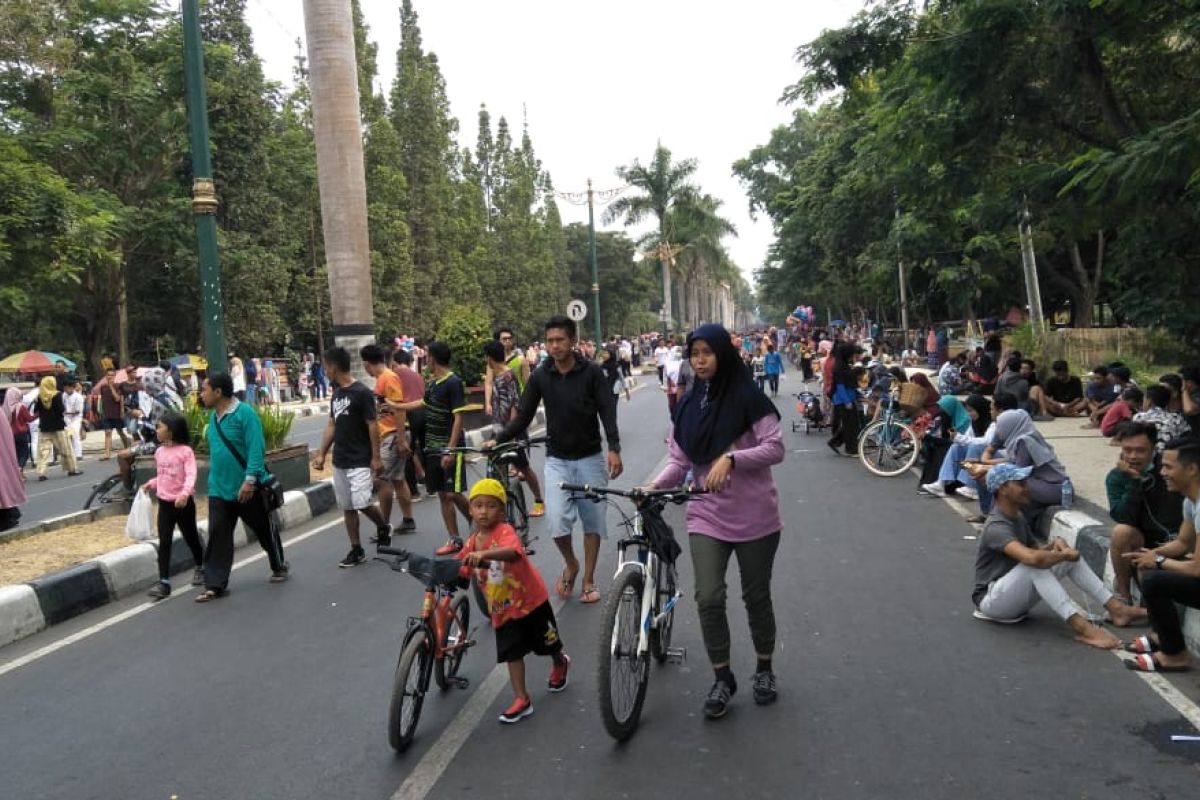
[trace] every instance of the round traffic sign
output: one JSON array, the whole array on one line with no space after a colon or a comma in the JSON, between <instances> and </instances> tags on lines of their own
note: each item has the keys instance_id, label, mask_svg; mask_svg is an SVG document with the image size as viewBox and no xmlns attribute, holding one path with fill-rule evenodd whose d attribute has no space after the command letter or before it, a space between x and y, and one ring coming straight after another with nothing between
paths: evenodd
<instances>
[{"instance_id":1,"label":"round traffic sign","mask_svg":"<svg viewBox=\"0 0 1200 800\"><path fill-rule=\"evenodd\" d=\"M569 302L567 306L567 316L574 321L578 322L584 319L587 314L587 308L586 304L583 300L574 299Z\"/></svg>"}]
</instances>

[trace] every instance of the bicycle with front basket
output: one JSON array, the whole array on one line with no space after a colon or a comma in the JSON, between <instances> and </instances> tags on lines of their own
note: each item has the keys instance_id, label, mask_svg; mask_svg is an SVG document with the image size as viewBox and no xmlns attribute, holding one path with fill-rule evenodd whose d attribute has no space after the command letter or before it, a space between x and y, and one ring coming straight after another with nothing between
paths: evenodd
<instances>
[{"instance_id":1,"label":"bicycle with front basket","mask_svg":"<svg viewBox=\"0 0 1200 800\"><path fill-rule=\"evenodd\" d=\"M384 559L393 570L410 574L426 585L420 617L410 617L394 676L388 723L389 744L398 752L404 752L411 744L431 679L444 691L453 687L466 689L470 681L458 674L466 651L476 643L470 630L470 605L466 595L458 591L468 583L460 574L462 562L452 557L428 557L409 554L403 550L382 546L376 552L394 559Z\"/></svg>"},{"instance_id":2,"label":"bicycle with front basket","mask_svg":"<svg viewBox=\"0 0 1200 800\"><path fill-rule=\"evenodd\" d=\"M892 385L888 396L881 401L883 408L879 418L867 425L861 432L858 439L858 453L861 463L873 474L884 477L895 477L908 471L915 463L919 455L921 434L912 424L911 418L900 404L899 386Z\"/></svg>"},{"instance_id":3,"label":"bicycle with front basket","mask_svg":"<svg viewBox=\"0 0 1200 800\"><path fill-rule=\"evenodd\" d=\"M685 650L671 647L674 611L680 596L675 561L680 551L672 530L662 516L667 505L687 502L704 491L692 487L658 490L622 490L562 483L559 487L594 502L610 502L609 497L624 497L635 504L637 510L631 515L617 508L630 535L618 542L618 567L602 607L599 646L599 698L603 724L608 734L618 741L627 741L637 730L650 676L650 661L681 663L686 656Z\"/></svg>"}]
</instances>

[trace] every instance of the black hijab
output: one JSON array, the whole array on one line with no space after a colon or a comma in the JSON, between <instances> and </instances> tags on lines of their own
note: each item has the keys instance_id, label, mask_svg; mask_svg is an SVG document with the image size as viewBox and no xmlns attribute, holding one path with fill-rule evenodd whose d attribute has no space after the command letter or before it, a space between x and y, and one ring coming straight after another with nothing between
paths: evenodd
<instances>
[{"instance_id":1,"label":"black hijab","mask_svg":"<svg viewBox=\"0 0 1200 800\"><path fill-rule=\"evenodd\" d=\"M690 358L693 343L698 340L706 342L717 357L717 371L709 382L697 378L693 386L679 401L674 414L674 439L694 465L707 465L720 456L760 419L770 414L781 416L774 405L755 384L749 371L734 347L729 332L719 324L707 324L698 328L688 337L685 357Z\"/></svg>"},{"instance_id":2,"label":"black hijab","mask_svg":"<svg viewBox=\"0 0 1200 800\"><path fill-rule=\"evenodd\" d=\"M988 398L978 394L970 394L963 402L967 406L975 410L978 415L976 419L972 421L972 430L976 436L982 436L986 431L992 422L991 409L991 403Z\"/></svg>"}]
</instances>

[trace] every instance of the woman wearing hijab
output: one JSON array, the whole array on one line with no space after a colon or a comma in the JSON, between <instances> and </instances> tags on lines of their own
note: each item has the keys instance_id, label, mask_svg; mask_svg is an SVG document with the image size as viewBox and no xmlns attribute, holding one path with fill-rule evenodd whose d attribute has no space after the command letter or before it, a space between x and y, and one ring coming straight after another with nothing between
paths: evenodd
<instances>
[{"instance_id":1,"label":"woman wearing hijab","mask_svg":"<svg viewBox=\"0 0 1200 800\"><path fill-rule=\"evenodd\" d=\"M22 467L18 461L17 450L10 421L9 403L11 393L16 393L19 405L20 394L18 390L10 388L5 395L5 413L0 413L0 531L12 528L18 524L20 516L20 506L26 502L26 497Z\"/></svg>"},{"instance_id":2,"label":"woman wearing hijab","mask_svg":"<svg viewBox=\"0 0 1200 800\"><path fill-rule=\"evenodd\" d=\"M935 417L940 414L939 402L942 397L925 374L918 372L909 379L911 383L920 386L925 390L924 407L924 411Z\"/></svg>"},{"instance_id":3,"label":"woman wearing hijab","mask_svg":"<svg viewBox=\"0 0 1200 800\"><path fill-rule=\"evenodd\" d=\"M743 595L758 663L752 682L755 703L768 704L777 698L772 662L776 630L771 594L771 576L782 525L771 467L783 461L785 454L776 406L756 388L725 327L710 323L695 330L688 339L687 352L697 382L677 406L667 466L651 485L656 488L679 486L691 469L697 484L711 492L688 505L687 520L696 585L695 596L706 650L716 677L703 708L707 719L722 718L738 686L730 667L730 635L727 617L725 576L731 555L737 555Z\"/></svg>"},{"instance_id":4,"label":"woman wearing hijab","mask_svg":"<svg viewBox=\"0 0 1200 800\"><path fill-rule=\"evenodd\" d=\"M977 460L983 453L995 433L990 404L987 398L977 394L971 394L963 401L953 396L941 397L939 407L949 421L953 441L942 462L937 480L923 485L922 490L930 494L941 497L953 494L973 500L982 498L976 487L976 481L962 467L963 462ZM990 495L988 506L984 513L990 512Z\"/></svg>"},{"instance_id":5,"label":"woman wearing hijab","mask_svg":"<svg viewBox=\"0 0 1200 800\"><path fill-rule=\"evenodd\" d=\"M1005 410L997 416L993 435L980 458L980 464L989 465L1007 462L1021 468L1032 467L1033 471L1026 481L1030 498L1024 513L1031 519L1049 506L1060 505L1062 498L1062 486L1069 479L1064 466L1057 458L1054 450L1037 430L1029 414L1024 409ZM1002 448L1004 452L1003 459L995 456Z\"/></svg>"},{"instance_id":6,"label":"woman wearing hijab","mask_svg":"<svg viewBox=\"0 0 1200 800\"><path fill-rule=\"evenodd\" d=\"M844 445L846 455L853 457L857 456L858 425L858 379L854 371L854 345L848 342L838 342L833 351L834 365L832 369L832 380L830 392L830 398L838 424L827 444L835 453L841 454L839 447Z\"/></svg>"},{"instance_id":7,"label":"woman wearing hijab","mask_svg":"<svg viewBox=\"0 0 1200 800\"><path fill-rule=\"evenodd\" d=\"M63 394L58 390L55 376L45 376L39 385L37 400L33 406L39 420L40 433L38 441L37 464L38 481L48 480L46 474L52 451L56 449L62 461L64 471L71 476L82 474L78 469L73 449L67 435Z\"/></svg>"},{"instance_id":8,"label":"woman wearing hijab","mask_svg":"<svg viewBox=\"0 0 1200 800\"><path fill-rule=\"evenodd\" d=\"M4 401L4 411L3 415L9 422L17 462L22 474L26 464L31 460L31 440L30 425L37 420L23 401L23 396L19 389L10 386L5 392Z\"/></svg>"}]
</instances>

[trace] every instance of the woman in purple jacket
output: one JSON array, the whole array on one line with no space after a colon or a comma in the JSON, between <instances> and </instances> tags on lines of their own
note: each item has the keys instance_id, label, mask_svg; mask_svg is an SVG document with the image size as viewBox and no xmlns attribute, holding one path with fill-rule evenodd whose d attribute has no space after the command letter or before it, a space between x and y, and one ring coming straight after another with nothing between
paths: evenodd
<instances>
[{"instance_id":1,"label":"woman in purple jacket","mask_svg":"<svg viewBox=\"0 0 1200 800\"><path fill-rule=\"evenodd\" d=\"M711 324L698 327L688 339L687 353L697 381L676 407L668 464L652 485L659 488L678 486L691 469L697 483L710 491L688 505L687 521L696 585L695 595L705 646L716 677L703 708L708 719L723 717L738 685L730 668L730 636L726 610L726 572L730 556L736 553L757 663L752 685L755 703L768 704L776 700L776 683L772 665L776 627L771 595L771 576L781 528L777 491L769 468L785 458L778 409L757 387L723 326Z\"/></svg>"}]
</instances>

